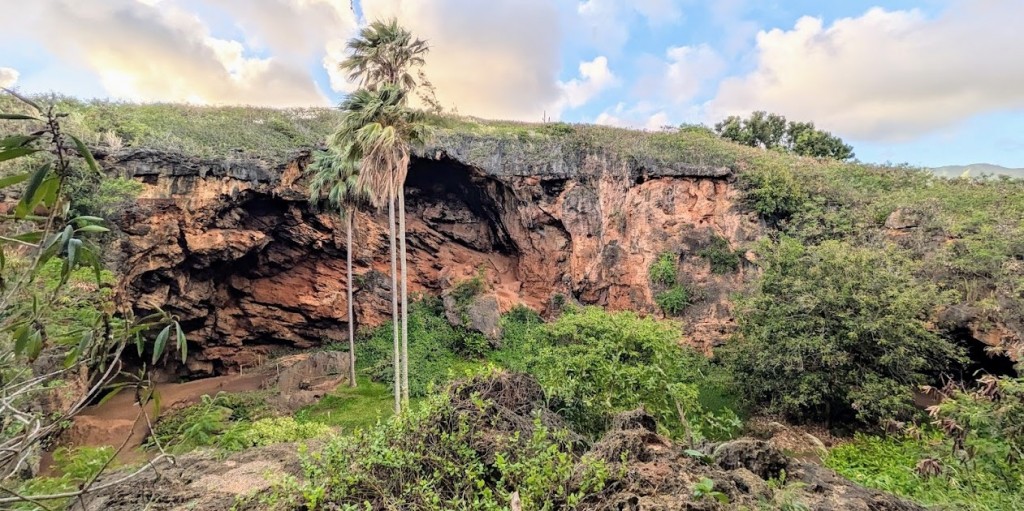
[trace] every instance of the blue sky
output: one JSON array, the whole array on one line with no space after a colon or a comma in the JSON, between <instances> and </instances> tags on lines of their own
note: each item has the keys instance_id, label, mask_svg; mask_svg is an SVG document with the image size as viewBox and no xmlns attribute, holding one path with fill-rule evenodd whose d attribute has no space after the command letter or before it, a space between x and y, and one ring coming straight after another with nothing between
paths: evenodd
<instances>
[{"instance_id":1,"label":"blue sky","mask_svg":"<svg viewBox=\"0 0 1024 511\"><path fill-rule=\"evenodd\" d=\"M1024 35L1016 25L1024 18L1024 0L840 0L487 0L173 0L38 0L20 8L19 17L0 19L0 83L29 92L55 91L81 97L211 104L256 104L285 107L336 104L352 87L335 68L344 53L344 42L369 18L396 16L433 46L426 70L443 104L461 114L534 121L546 118L653 129L684 123L713 123L725 116L760 109L781 113L794 120L810 120L854 144L859 160L932 166L984 162L1024 168L1024 70L1019 54Z\"/></svg>"}]
</instances>

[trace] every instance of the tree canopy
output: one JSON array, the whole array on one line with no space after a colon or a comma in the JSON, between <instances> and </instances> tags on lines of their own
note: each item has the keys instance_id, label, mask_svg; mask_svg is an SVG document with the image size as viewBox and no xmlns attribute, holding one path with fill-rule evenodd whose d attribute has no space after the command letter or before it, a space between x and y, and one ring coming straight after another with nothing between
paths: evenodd
<instances>
[{"instance_id":1,"label":"tree canopy","mask_svg":"<svg viewBox=\"0 0 1024 511\"><path fill-rule=\"evenodd\" d=\"M758 110L745 119L738 116L730 116L715 125L715 132L721 137L741 144L768 149L779 149L803 156L849 160L855 156L853 148L831 133L817 129L812 122L799 122L789 121L783 116Z\"/></svg>"}]
</instances>

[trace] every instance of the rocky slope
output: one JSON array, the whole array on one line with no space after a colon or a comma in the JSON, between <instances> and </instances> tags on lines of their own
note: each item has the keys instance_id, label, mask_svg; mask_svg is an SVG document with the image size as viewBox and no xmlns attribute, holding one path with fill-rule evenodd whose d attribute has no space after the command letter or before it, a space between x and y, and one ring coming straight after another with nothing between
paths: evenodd
<instances>
[{"instance_id":1,"label":"rocky slope","mask_svg":"<svg viewBox=\"0 0 1024 511\"><path fill-rule=\"evenodd\" d=\"M717 276L696 253L720 235L735 249L757 238L763 229L756 217L738 208L733 168L622 158L614 154L585 150L543 137L524 141L459 135L445 137L415 158L406 183L411 290L438 293L482 270L502 309L521 303L544 312L558 295L583 303L656 312L648 277L649 264L662 252L678 253L684 281L697 302L686 311L689 340L707 347L731 329L728 293L742 285L748 270ZM280 162L237 156L210 161L174 153L135 149L106 155L102 163L108 170L139 180L147 186L139 200L120 217L123 279L118 294L139 312L161 307L181 317L193 344L187 371L195 375L219 373L256 365L276 346L303 348L340 339L345 335L345 235L335 215L310 207L302 174L311 157L307 150ZM382 323L390 312L386 225L383 214L359 212L355 237L356 322L360 326Z\"/></svg>"}]
</instances>

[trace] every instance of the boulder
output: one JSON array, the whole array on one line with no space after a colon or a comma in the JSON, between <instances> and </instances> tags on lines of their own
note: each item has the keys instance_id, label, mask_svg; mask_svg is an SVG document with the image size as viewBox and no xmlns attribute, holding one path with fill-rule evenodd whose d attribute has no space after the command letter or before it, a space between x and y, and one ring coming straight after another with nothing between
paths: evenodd
<instances>
[{"instance_id":1,"label":"boulder","mask_svg":"<svg viewBox=\"0 0 1024 511\"><path fill-rule=\"evenodd\" d=\"M343 383L348 382L349 362L349 354L339 351L319 351L321 352L306 353L283 358L278 362L282 368L276 382L282 408L293 411L315 402Z\"/></svg>"},{"instance_id":2,"label":"boulder","mask_svg":"<svg viewBox=\"0 0 1024 511\"><path fill-rule=\"evenodd\" d=\"M884 228L895 230L903 230L915 228L920 225L923 216L918 212L903 208L896 208L887 218L884 224Z\"/></svg>"},{"instance_id":3,"label":"boulder","mask_svg":"<svg viewBox=\"0 0 1024 511\"><path fill-rule=\"evenodd\" d=\"M468 303L459 303L454 296L447 294L443 299L446 319L454 326L466 328L468 330L481 333L493 344L500 342L502 331L500 325L501 313L498 298L493 294L480 294L470 299Z\"/></svg>"}]
</instances>

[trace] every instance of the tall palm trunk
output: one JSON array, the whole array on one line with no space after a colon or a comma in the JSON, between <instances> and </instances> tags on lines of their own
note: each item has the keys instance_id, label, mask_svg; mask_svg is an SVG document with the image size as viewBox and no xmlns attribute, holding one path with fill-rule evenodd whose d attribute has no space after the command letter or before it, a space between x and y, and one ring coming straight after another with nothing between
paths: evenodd
<instances>
[{"instance_id":1,"label":"tall palm trunk","mask_svg":"<svg viewBox=\"0 0 1024 511\"><path fill-rule=\"evenodd\" d=\"M395 194L391 193L389 199L389 219L390 245L392 290L392 313L394 352L393 364L394 370L394 396L395 400L394 407L396 415L401 413L401 388L402 374L400 360L400 341L398 324L399 320L398 297L398 282L396 254L396 230L395 207Z\"/></svg>"},{"instance_id":2,"label":"tall palm trunk","mask_svg":"<svg viewBox=\"0 0 1024 511\"><path fill-rule=\"evenodd\" d=\"M350 387L357 387L356 372L356 362L354 338L354 307L352 251L353 222L354 212L350 209L347 213L347 234L346 247L347 281L348 330L349 340L350 366Z\"/></svg>"},{"instance_id":3,"label":"tall palm trunk","mask_svg":"<svg viewBox=\"0 0 1024 511\"><path fill-rule=\"evenodd\" d=\"M407 268L406 233L404 195L404 184L398 184L398 202L400 254L401 268L401 299L402 305L401 326L402 348L402 397L407 406L409 401L408 334L408 318L409 314L407 284L409 278Z\"/></svg>"}]
</instances>

